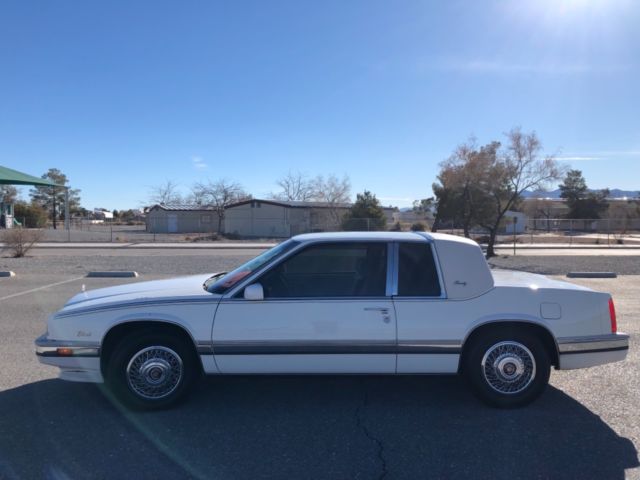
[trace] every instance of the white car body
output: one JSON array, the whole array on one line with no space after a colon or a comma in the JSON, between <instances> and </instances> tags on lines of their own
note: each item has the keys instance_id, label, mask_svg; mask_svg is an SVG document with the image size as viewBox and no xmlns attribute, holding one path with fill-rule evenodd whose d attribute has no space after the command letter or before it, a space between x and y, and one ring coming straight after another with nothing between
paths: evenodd
<instances>
[{"instance_id":1,"label":"white car body","mask_svg":"<svg viewBox=\"0 0 640 480\"><path fill-rule=\"evenodd\" d=\"M609 308L610 295L572 284L528 273L490 270L478 245L464 238L438 233L369 233L306 234L295 237L296 246L240 281L225 294L210 293L202 287L211 274L123 285L79 293L48 320L47 333L36 341L38 358L43 363L60 367L60 377L67 380L103 382L104 364L101 359L106 340L115 328L138 323L148 330L163 322L184 330L192 341L205 374L455 374L460 370L461 356L467 341L476 329L489 324L534 326L545 337L553 365L560 369L581 368L623 360L628 351L628 336L615 331ZM385 242L388 254L386 294L380 297L247 299L241 294L276 263L311 245L338 242ZM398 272L398 245L407 242L429 245L437 264L441 295L434 297L402 297L397 294Z\"/></svg>"}]
</instances>

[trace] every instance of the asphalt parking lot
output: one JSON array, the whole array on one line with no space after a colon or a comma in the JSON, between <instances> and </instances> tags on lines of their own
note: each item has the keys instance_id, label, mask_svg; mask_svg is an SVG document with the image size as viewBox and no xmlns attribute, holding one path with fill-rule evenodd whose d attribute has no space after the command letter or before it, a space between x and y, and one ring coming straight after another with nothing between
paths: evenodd
<instances>
[{"instance_id":1,"label":"asphalt parking lot","mask_svg":"<svg viewBox=\"0 0 640 480\"><path fill-rule=\"evenodd\" d=\"M613 293L619 317L619 329L632 334L631 351L626 362L577 371L553 372L550 387L540 400L526 408L507 411L484 407L466 389L462 380L455 377L209 377L201 382L189 402L173 410L150 413L134 413L120 409L99 386L58 381L56 369L40 365L33 353L33 340L45 330L45 319L85 284L87 289L183 274L225 270L256 254L252 251L234 252L137 252L134 256L120 252L74 250L70 253L40 251L25 259L0 258L0 270L11 269L19 276L0 281L0 478L83 478L204 478L227 479L262 478L595 478L640 478L638 455L640 447L640 379L637 343L640 327L640 275L625 275L615 279L573 281ZM138 270L143 276L135 280L85 278L86 270ZM539 270L546 260L531 261Z\"/></svg>"}]
</instances>

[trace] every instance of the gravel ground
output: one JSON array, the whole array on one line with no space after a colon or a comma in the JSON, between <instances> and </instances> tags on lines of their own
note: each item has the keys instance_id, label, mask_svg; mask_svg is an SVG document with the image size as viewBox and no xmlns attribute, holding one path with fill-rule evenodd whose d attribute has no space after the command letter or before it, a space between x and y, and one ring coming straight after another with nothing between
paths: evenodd
<instances>
[{"instance_id":1,"label":"gravel ground","mask_svg":"<svg viewBox=\"0 0 640 480\"><path fill-rule=\"evenodd\" d=\"M601 255L579 256L536 256L518 255L516 256L498 256L489 260L489 264L493 267L517 270L548 275L565 275L569 272L615 272L621 275L635 275L640 274L640 255L634 256L609 256Z\"/></svg>"},{"instance_id":2,"label":"gravel ground","mask_svg":"<svg viewBox=\"0 0 640 480\"><path fill-rule=\"evenodd\" d=\"M35 249L30 252L30 256L23 258L0 257L0 270L11 270L20 275L21 272L49 274L54 273L65 275L83 274L89 271L136 271L141 274L168 275L185 275L228 271L254 257L265 250L216 250L216 252L195 250L166 250L152 249L138 250L94 249L50 249Z\"/></svg>"},{"instance_id":3,"label":"gravel ground","mask_svg":"<svg viewBox=\"0 0 640 480\"><path fill-rule=\"evenodd\" d=\"M143 274L187 275L220 271L228 271L265 250L221 250L209 251L205 250L155 249L136 250L128 249L33 249L29 257L18 259L7 257L0 257L0 270L12 270L16 272L75 274L81 274L94 270L133 270ZM608 256L600 255L563 257L557 256L518 255L493 257L489 262L492 267L518 270L549 275L564 275L571 271L612 271L622 275L640 274L640 256Z\"/></svg>"}]
</instances>

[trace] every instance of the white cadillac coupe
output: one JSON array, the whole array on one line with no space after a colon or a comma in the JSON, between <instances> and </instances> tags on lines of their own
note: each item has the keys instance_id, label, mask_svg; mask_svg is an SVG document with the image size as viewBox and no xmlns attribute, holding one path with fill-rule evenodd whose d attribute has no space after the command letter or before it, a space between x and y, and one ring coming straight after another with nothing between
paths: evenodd
<instances>
[{"instance_id":1,"label":"white cadillac coupe","mask_svg":"<svg viewBox=\"0 0 640 480\"><path fill-rule=\"evenodd\" d=\"M202 374L463 374L479 397L493 406L510 407L527 404L540 395L548 382L551 366L560 369L575 369L623 360L628 352L628 335L617 332L614 305L610 295L538 275L507 271L490 271L478 244L463 238L440 234L410 233L335 233L300 235L282 243L231 272L131 284L79 293L48 320L47 332L35 341L40 362L60 367L60 378L76 381L105 382L122 402L136 408L164 408L185 397L191 385Z\"/></svg>"}]
</instances>

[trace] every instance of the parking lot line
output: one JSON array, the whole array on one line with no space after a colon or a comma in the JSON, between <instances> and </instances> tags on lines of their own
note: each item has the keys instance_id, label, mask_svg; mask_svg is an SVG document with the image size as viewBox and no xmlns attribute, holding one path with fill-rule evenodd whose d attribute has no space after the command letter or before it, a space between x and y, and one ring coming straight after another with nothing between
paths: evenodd
<instances>
[{"instance_id":1,"label":"parking lot line","mask_svg":"<svg viewBox=\"0 0 640 480\"><path fill-rule=\"evenodd\" d=\"M39 291L50 288L56 286L69 283L85 278L84 276L80 276L74 278L46 285L25 291L16 293L2 297L0 297L0 301L6 300Z\"/></svg>"}]
</instances>

